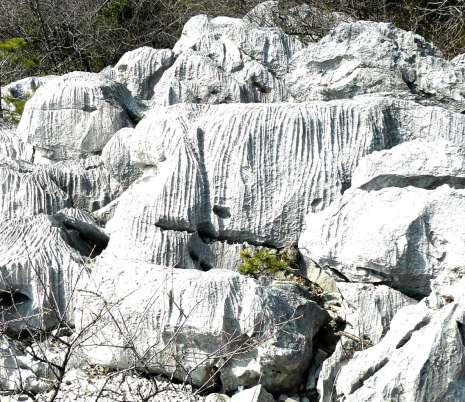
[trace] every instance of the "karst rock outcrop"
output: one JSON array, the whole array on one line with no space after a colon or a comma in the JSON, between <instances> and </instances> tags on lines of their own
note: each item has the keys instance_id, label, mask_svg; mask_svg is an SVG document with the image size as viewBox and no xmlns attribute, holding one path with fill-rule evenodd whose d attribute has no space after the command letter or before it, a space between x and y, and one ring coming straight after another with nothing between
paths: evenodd
<instances>
[{"instance_id":1,"label":"karst rock outcrop","mask_svg":"<svg viewBox=\"0 0 465 402\"><path fill-rule=\"evenodd\" d=\"M331 31L321 39L293 36L267 18L279 4L270 0L240 19L199 15L188 21L174 49L136 48L99 73L71 72L62 76L34 77L4 86L1 93L26 102L19 124L6 120L0 124L0 292L3 363L0 373L1 391L43 393L53 388L43 346L40 355L26 355L36 343L19 348L23 339L67 338L61 344L73 351L72 370L120 371L151 378L158 375L194 388L189 400L245 400L270 401L312 397L324 402L398 401L419 402L459 402L465 400L465 267L465 64L463 55L448 61L434 45L391 24L355 20L342 14L319 15ZM259 250L264 251L272 269L263 275L240 270L245 258ZM314 9L303 6L292 9L287 26ZM284 260L290 265L277 272L272 268Z\"/></svg>"}]
</instances>

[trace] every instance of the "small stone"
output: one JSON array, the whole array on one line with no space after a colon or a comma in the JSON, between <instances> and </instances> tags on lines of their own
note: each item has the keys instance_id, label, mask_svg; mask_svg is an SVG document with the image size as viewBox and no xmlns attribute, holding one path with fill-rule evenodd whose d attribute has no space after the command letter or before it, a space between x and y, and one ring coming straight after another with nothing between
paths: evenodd
<instances>
[{"instance_id":1,"label":"small stone","mask_svg":"<svg viewBox=\"0 0 465 402\"><path fill-rule=\"evenodd\" d=\"M212 394L208 395L205 399L205 402L228 402L232 399L228 396L223 394L214 393L216 394Z\"/></svg>"}]
</instances>

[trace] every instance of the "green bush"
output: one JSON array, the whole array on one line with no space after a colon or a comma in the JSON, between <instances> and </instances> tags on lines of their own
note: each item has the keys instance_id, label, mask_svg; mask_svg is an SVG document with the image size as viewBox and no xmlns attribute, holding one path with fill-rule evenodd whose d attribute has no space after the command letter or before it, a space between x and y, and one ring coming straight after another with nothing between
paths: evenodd
<instances>
[{"instance_id":1,"label":"green bush","mask_svg":"<svg viewBox=\"0 0 465 402\"><path fill-rule=\"evenodd\" d=\"M18 99L14 98L10 96L5 96L4 99L5 102L13 105L15 109L15 113L21 115L23 113L26 102L26 100Z\"/></svg>"},{"instance_id":2,"label":"green bush","mask_svg":"<svg viewBox=\"0 0 465 402\"><path fill-rule=\"evenodd\" d=\"M242 264L238 270L241 274L257 278L261 276L272 276L279 272L291 272L293 263L286 252L279 254L267 249L263 248L253 252L252 250L246 249L241 250L240 257Z\"/></svg>"}]
</instances>

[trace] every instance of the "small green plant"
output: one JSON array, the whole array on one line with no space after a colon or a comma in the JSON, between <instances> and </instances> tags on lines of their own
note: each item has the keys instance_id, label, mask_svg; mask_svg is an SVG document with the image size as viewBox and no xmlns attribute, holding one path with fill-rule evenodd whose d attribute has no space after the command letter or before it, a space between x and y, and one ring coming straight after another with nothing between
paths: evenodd
<instances>
[{"instance_id":1,"label":"small green plant","mask_svg":"<svg viewBox=\"0 0 465 402\"><path fill-rule=\"evenodd\" d=\"M33 92L27 94L27 99L18 99L8 95L3 98L3 101L8 104L13 105L14 109L7 113L5 113L4 120L8 123L14 124L18 124L24 111L25 106L27 101L33 96Z\"/></svg>"},{"instance_id":2,"label":"small green plant","mask_svg":"<svg viewBox=\"0 0 465 402\"><path fill-rule=\"evenodd\" d=\"M22 115L26 102L26 100L20 99L15 98L10 96L5 96L4 99L5 102L10 104L14 106L16 115L17 114Z\"/></svg>"},{"instance_id":3,"label":"small green plant","mask_svg":"<svg viewBox=\"0 0 465 402\"><path fill-rule=\"evenodd\" d=\"M240 257L242 264L239 269L239 272L244 275L251 276L255 278L262 276L273 276L279 272L291 272L293 263L286 252L279 253L263 248L255 252L249 249L243 249L240 253Z\"/></svg>"}]
</instances>

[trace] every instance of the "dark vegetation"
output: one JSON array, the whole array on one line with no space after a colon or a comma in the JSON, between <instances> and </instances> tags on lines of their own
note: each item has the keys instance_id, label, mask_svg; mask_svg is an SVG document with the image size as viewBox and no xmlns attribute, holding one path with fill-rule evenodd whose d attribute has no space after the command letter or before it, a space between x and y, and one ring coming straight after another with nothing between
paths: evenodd
<instances>
[{"instance_id":1,"label":"dark vegetation","mask_svg":"<svg viewBox=\"0 0 465 402\"><path fill-rule=\"evenodd\" d=\"M242 16L261 0L56 0L0 0L0 80L3 84L26 76L69 72L73 70L98 71L108 65L114 64L124 52L145 45L157 48L171 48L178 38L184 24L191 16L201 13L212 15ZM292 7L305 3L325 11L339 11L358 19L368 19L376 21L392 21L402 28L415 31L435 43L449 57L465 51L465 0L459 0L296 0L279 0L279 11L273 17L273 22L292 34L315 37L326 34L327 28L321 14L307 15L291 27L286 22L286 15Z\"/></svg>"}]
</instances>

